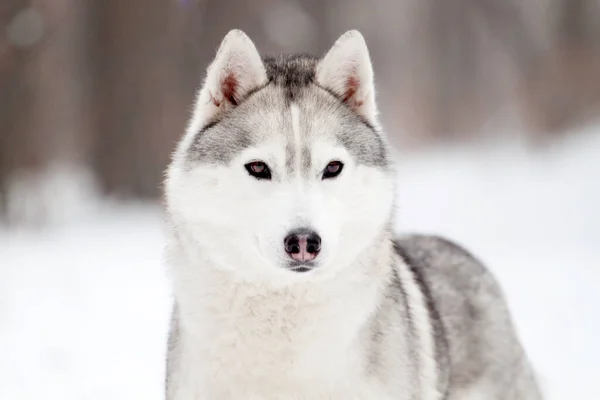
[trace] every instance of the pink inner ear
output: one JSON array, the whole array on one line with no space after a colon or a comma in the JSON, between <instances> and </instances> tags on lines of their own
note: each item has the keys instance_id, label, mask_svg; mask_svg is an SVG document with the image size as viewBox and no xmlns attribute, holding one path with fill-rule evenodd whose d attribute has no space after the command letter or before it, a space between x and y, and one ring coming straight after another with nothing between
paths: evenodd
<instances>
[{"instance_id":1,"label":"pink inner ear","mask_svg":"<svg viewBox=\"0 0 600 400\"><path fill-rule=\"evenodd\" d=\"M238 103L236 99L236 90L238 86L238 82L233 73L229 73L221 82L220 85L220 89L222 96L215 97L212 92L209 93L210 99L216 107L220 107L222 100L224 99L231 103L232 105L237 106Z\"/></svg>"},{"instance_id":2,"label":"pink inner ear","mask_svg":"<svg viewBox=\"0 0 600 400\"><path fill-rule=\"evenodd\" d=\"M363 101L356 98L356 94L359 88L360 83L359 79L355 76L351 76L347 78L346 87L346 91L342 100L347 103L350 107L354 108L358 108L363 105Z\"/></svg>"},{"instance_id":3,"label":"pink inner ear","mask_svg":"<svg viewBox=\"0 0 600 400\"><path fill-rule=\"evenodd\" d=\"M221 90L225 99L229 101L232 105L237 106L238 103L236 99L236 90L238 86L238 82L236 78L233 73L231 73L225 77L221 83Z\"/></svg>"}]
</instances>

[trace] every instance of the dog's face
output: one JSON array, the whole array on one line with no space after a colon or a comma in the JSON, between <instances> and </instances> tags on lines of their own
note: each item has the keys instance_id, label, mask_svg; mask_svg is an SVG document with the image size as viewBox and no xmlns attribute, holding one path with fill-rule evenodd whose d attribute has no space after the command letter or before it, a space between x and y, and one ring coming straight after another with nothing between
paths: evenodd
<instances>
[{"instance_id":1,"label":"dog's face","mask_svg":"<svg viewBox=\"0 0 600 400\"><path fill-rule=\"evenodd\" d=\"M386 227L390 218L393 199L393 175L389 169L386 145L376 130L371 68L362 37L357 32L345 35L322 61L306 58L290 58L261 62L254 47L245 35L235 32L227 36L209 70L206 83L200 93L194 119L174 158L168 174L166 195L168 207L176 226L188 235L194 245L219 267L237 269L240 274L266 274L291 276L330 273L352 262ZM344 66L350 66L348 76L338 82Z\"/></svg>"}]
</instances>

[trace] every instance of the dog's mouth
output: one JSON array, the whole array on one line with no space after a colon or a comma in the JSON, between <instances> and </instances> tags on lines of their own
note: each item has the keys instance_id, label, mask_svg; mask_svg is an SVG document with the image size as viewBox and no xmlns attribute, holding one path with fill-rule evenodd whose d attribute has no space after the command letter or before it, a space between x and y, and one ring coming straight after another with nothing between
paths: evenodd
<instances>
[{"instance_id":1,"label":"dog's mouth","mask_svg":"<svg viewBox=\"0 0 600 400\"><path fill-rule=\"evenodd\" d=\"M293 272L302 273L309 272L316 268L316 264L313 262L305 262L293 261L288 264L288 270L292 271Z\"/></svg>"}]
</instances>

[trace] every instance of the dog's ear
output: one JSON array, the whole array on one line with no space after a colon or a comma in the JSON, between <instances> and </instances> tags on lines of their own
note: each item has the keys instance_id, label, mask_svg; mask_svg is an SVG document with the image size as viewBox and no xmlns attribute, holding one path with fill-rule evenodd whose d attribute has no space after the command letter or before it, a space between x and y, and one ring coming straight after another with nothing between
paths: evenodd
<instances>
[{"instance_id":1,"label":"dog's ear","mask_svg":"<svg viewBox=\"0 0 600 400\"><path fill-rule=\"evenodd\" d=\"M367 46L361 33L356 30L352 30L341 36L317 66L316 77L318 84L330 90L345 102L349 107L372 123L376 123L377 112L376 108L372 66Z\"/></svg>"},{"instance_id":2,"label":"dog's ear","mask_svg":"<svg viewBox=\"0 0 600 400\"><path fill-rule=\"evenodd\" d=\"M215 120L221 113L238 105L250 91L265 84L267 80L266 71L260 56L254 44L246 34L239 30L232 30L224 38L218 50L215 58L208 68L206 79L197 99L195 113L196 118L205 123Z\"/></svg>"}]
</instances>

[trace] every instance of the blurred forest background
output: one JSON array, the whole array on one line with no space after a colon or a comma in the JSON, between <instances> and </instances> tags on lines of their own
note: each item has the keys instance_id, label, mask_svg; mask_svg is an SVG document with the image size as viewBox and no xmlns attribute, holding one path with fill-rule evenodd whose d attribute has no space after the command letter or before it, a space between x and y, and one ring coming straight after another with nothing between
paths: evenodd
<instances>
[{"instance_id":1,"label":"blurred forest background","mask_svg":"<svg viewBox=\"0 0 600 400\"><path fill-rule=\"evenodd\" d=\"M92 175L103 193L110 196L158 199L162 175L175 141L183 132L195 92L223 36L232 28L241 28L254 40L262 54L305 51L322 55L342 32L355 28L362 31L372 52L383 122L393 143L408 148L446 142L464 142L517 133L534 144L552 140L600 117L600 0L101 0L1 0L0 13L0 213L9 220L44 219L43 197L64 196L68 186L47 185L59 171L69 171L69 182L86 181Z\"/></svg>"}]
</instances>

